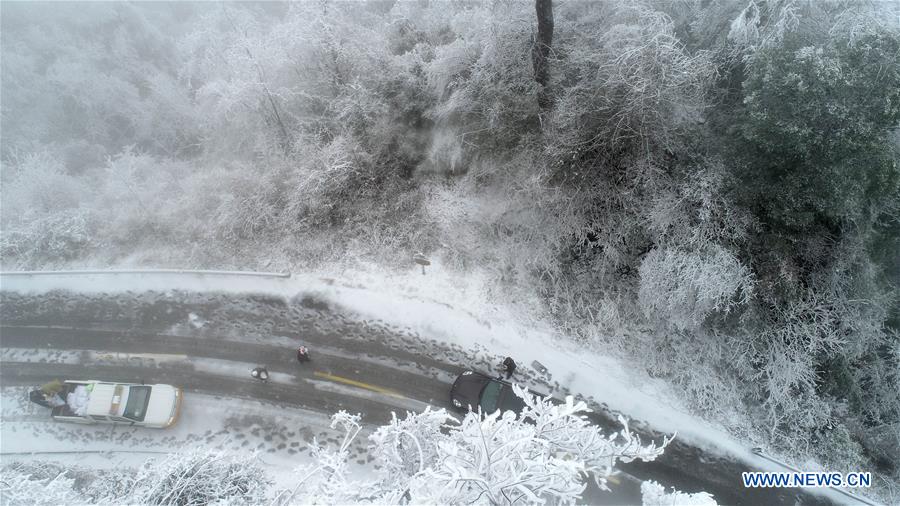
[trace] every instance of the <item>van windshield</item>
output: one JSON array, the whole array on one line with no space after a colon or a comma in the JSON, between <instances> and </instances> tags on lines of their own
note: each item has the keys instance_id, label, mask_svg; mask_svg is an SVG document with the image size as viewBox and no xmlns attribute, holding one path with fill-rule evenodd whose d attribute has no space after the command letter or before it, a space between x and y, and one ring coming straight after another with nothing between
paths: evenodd
<instances>
[{"instance_id":1,"label":"van windshield","mask_svg":"<svg viewBox=\"0 0 900 506\"><path fill-rule=\"evenodd\" d=\"M130 386L127 401L123 416L134 421L143 421L145 417L147 407L149 402L151 387L147 386Z\"/></svg>"}]
</instances>

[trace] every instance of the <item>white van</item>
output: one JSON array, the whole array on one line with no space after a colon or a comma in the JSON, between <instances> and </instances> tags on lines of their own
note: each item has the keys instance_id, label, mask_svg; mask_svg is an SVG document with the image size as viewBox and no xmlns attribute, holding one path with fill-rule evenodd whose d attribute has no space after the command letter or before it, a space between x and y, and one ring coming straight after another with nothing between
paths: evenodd
<instances>
[{"instance_id":1,"label":"white van","mask_svg":"<svg viewBox=\"0 0 900 506\"><path fill-rule=\"evenodd\" d=\"M168 428L176 422L179 416L183 395L182 388L164 384L145 385L140 384L103 382L95 380L78 381L74 380L65 380L60 396L65 403L53 408L51 412L52 418L59 421L90 424L99 423L114 423L155 428Z\"/></svg>"}]
</instances>

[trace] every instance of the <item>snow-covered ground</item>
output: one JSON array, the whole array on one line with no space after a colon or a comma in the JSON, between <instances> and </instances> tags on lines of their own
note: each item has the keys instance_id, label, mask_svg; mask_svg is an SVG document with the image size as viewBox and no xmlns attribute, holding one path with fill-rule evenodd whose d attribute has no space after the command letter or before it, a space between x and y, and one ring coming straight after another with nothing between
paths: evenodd
<instances>
[{"instance_id":1,"label":"snow-covered ground","mask_svg":"<svg viewBox=\"0 0 900 506\"><path fill-rule=\"evenodd\" d=\"M54 422L49 416L49 411L28 401L28 387L5 387L0 390L2 462L37 460L57 462L64 465L106 469L138 466L149 459L195 447L254 454L275 482L274 489L287 488L297 479L295 468L311 463L309 447L314 438L321 444L336 445L344 434L329 427L330 419L320 413L249 400L225 403L218 397L194 393L186 393L182 415L175 426L166 430L130 427L110 424L84 425ZM352 448L352 463L360 469L364 468L365 433Z\"/></svg>"}]
</instances>

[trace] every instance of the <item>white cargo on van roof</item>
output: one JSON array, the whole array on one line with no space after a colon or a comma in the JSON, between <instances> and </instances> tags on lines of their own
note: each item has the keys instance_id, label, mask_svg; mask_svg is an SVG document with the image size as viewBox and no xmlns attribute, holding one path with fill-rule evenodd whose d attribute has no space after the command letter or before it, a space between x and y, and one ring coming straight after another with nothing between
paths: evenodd
<instances>
[{"instance_id":1,"label":"white cargo on van roof","mask_svg":"<svg viewBox=\"0 0 900 506\"><path fill-rule=\"evenodd\" d=\"M96 416L119 415L119 413L111 412L111 406L114 397L115 385L107 383L96 383L90 390L90 395L87 410L87 414Z\"/></svg>"}]
</instances>

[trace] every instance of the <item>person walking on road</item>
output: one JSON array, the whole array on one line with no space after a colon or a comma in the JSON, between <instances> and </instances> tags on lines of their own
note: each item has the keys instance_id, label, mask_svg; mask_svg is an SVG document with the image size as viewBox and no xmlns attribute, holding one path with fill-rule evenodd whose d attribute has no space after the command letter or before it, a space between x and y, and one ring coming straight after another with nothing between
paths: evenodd
<instances>
[{"instance_id":1,"label":"person walking on road","mask_svg":"<svg viewBox=\"0 0 900 506\"><path fill-rule=\"evenodd\" d=\"M265 383L268 383L269 373L265 367L260 366L255 368L251 371L251 377L260 380Z\"/></svg>"},{"instance_id":2,"label":"person walking on road","mask_svg":"<svg viewBox=\"0 0 900 506\"><path fill-rule=\"evenodd\" d=\"M304 346L300 346L297 351L297 358L298 362L302 363L309 362L311 359L310 354L308 348Z\"/></svg>"},{"instance_id":3,"label":"person walking on road","mask_svg":"<svg viewBox=\"0 0 900 506\"><path fill-rule=\"evenodd\" d=\"M506 380L510 379L516 369L516 365L514 361L511 357L506 357L502 363L503 369L507 373Z\"/></svg>"}]
</instances>

